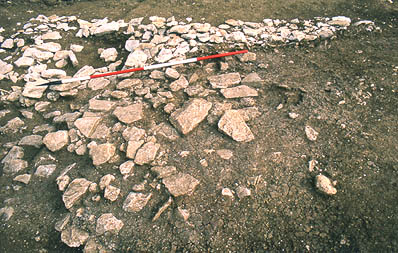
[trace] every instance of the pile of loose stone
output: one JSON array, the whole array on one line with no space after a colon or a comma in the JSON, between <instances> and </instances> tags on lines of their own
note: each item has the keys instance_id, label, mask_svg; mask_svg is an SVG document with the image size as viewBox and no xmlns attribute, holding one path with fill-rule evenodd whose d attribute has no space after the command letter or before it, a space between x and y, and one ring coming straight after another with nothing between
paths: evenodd
<instances>
[{"instance_id":1,"label":"pile of loose stone","mask_svg":"<svg viewBox=\"0 0 398 253\"><path fill-rule=\"evenodd\" d=\"M46 120L53 123L35 126L32 133L15 142L4 144L9 151L1 161L4 175L16 175L13 180L27 185L32 177L49 178L57 169L55 152L65 149L80 156L89 155L94 166L116 165L119 169L119 175L106 174L97 183L84 178L71 178L68 174L77 164L72 164L62 170L56 180L65 206L69 211L56 225L56 229L61 232L61 240L71 247L85 246L86 253L102 247L95 238L104 235L117 234L125 224L111 213L104 213L97 218L82 206L81 200L97 202L104 198L111 203L123 197L122 209L127 212L140 212L162 184L171 196L159 209L153 219L158 219L171 204L175 197L192 194L200 183L198 179L167 164L166 149L159 141L159 136L172 142L191 132L206 119L209 124L216 124L219 130L237 142L250 142L256 138L246 123L262 114L255 105L262 79L257 73L251 73L242 78L240 73L228 71L228 62L221 62L219 67L223 74L210 74L204 82L198 81L199 77L195 72L188 78L181 66L153 71L145 78L133 78L130 73L117 77L101 78L49 87L36 85L52 80L71 77L63 68L71 66L79 70L71 76L78 77L135 67L187 58L186 54L198 52L201 46L210 46L216 44L227 44L234 48L249 46L271 46L306 42L330 38L351 25L351 20L346 17L320 18L312 20L293 20L289 21L264 19L262 23L245 22L238 20L229 20L217 27L204 23L178 22L174 18L150 17L150 24L142 24L143 18L135 18L126 23L122 20L111 22L106 18L89 22L75 17L40 16L23 25L15 34L7 38L0 36L0 80L22 85L12 85L10 91L3 89L1 98L4 103L16 103L27 109L21 110L23 116L28 120L38 113ZM69 32L76 32L75 36L82 39L97 36L123 33L129 37L124 44L124 50L129 53L126 59L120 59L120 48L98 48L98 57L110 65L100 68L79 65L79 58L84 56L84 47L78 43L63 47L58 42ZM127 195L116 186L118 180L127 180L138 166L148 166L157 179L151 183L144 180L141 184L134 185ZM78 97L81 91L89 91L85 102L79 105L71 103L69 113L51 109L53 104L65 97ZM169 121L156 124L149 129L138 128L135 123L142 121L154 110L160 110L168 116ZM16 117L0 128L2 134L24 133L25 123L23 119ZM31 164L24 159L24 146L43 147L50 151ZM336 194L333 184L327 177L321 176L317 179L317 187L328 194ZM226 196L243 198L251 194L248 188L240 186L234 191L225 187L221 193ZM240 65L256 61L256 54L249 53L239 56ZM304 130L309 140L316 141L318 133L308 125ZM216 150L221 159L229 159L234 155L232 150ZM354 24L371 30L377 29L371 21L361 21ZM0 209L9 219L13 213L12 207L7 206ZM185 221L189 218L189 211L178 207L178 211ZM237 97L246 107L239 109L233 109ZM36 169L34 175L23 173L29 165ZM57 130L56 124L66 124L67 130ZM203 67L212 73L214 62ZM0 117L10 114L10 110L2 110ZM147 190L146 184L152 185L152 191ZM188 151L181 151L181 156L188 155ZM185 102L181 93L189 97ZM26 38L35 43L26 44ZM82 221L88 225L79 227Z\"/></svg>"}]
</instances>

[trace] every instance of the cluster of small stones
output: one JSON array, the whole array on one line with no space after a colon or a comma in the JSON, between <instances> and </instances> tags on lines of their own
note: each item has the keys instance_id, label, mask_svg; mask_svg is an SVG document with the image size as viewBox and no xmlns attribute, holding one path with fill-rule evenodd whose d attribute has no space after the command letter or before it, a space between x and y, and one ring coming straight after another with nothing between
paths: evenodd
<instances>
[{"instance_id":1,"label":"cluster of small stones","mask_svg":"<svg viewBox=\"0 0 398 253\"><path fill-rule=\"evenodd\" d=\"M189 78L175 68L152 71L147 79L132 78L130 73L119 77L101 78L49 87L37 85L50 80L70 77L63 68L70 65L78 69L73 78L112 71L119 67L124 68L141 67L147 64L160 63L186 58L186 54L198 51L199 46L224 43L239 47L247 45L269 46L330 38L336 35L336 31L345 29L352 24L348 17L320 18L313 20L293 20L289 21L264 19L262 23L245 22L238 20L229 20L215 28L207 23L178 22L174 18L150 17L150 24L142 24L143 18L135 18L126 23L122 20L109 22L107 18L90 22L73 17L44 16L40 15L24 25L14 34L7 38L0 36L0 56L11 53L0 61L0 80L7 79L14 83L23 82L23 86L11 86L12 91L1 90L1 100L7 103L17 103L29 109L20 111L26 119L32 119L36 112L52 123L36 126L30 135L26 135L18 143L8 143L4 145L9 151L1 161L4 174L15 176L14 181L28 184L32 177L50 178L57 169L57 161L53 153L65 149L80 156L90 155L94 167L100 167L109 164L117 165L123 179L133 176L136 167L148 165L157 176L153 189L159 189L162 183L171 196L153 217L154 222L170 206L174 198L193 194L200 181L161 160L167 150L157 141L159 135L173 141L193 131L205 120L210 124L216 124L220 131L237 142L251 142L256 138L246 123L262 114L255 105L255 98L260 95L256 85L264 82L256 72L243 76L237 72L228 72L228 63L220 63L223 74L207 76L206 85L199 85L195 73ZM119 187L118 176L110 174L104 175L99 182L92 182L84 178L71 178L68 174L77 164L73 164L64 169L56 178L59 190L63 192L62 200L69 212L58 221L55 228L61 232L61 240L71 247L85 246L85 251L99 250L103 247L95 241L96 236L117 234L125 224L111 213L105 213L97 217L82 207L82 200L100 201L102 197L111 203L123 198L121 208L126 212L141 212L155 193L147 190L146 181L133 187L132 191L125 193ZM115 33L123 33L129 36L122 49L130 52L127 59L121 59L116 48L98 49L98 55L108 66L97 69L79 64L79 57L83 57L84 49L83 45L73 44L64 48L58 42L70 31L74 31L76 37L83 38ZM89 98L86 104L80 106L70 105L71 112L50 111L52 103L64 97L75 97L83 90L89 90L96 94ZM138 128L135 124L142 121L151 108L162 108L169 117L169 122L163 122L149 129ZM30 165L35 167L34 175L25 173L28 163L24 158L24 146L40 148L44 145L49 152L41 156L38 162ZM0 132L6 134L23 133L26 127L23 119L16 117L0 128ZM337 193L329 179L318 175L316 188L330 195ZM233 198L235 192L240 199L251 195L250 189L240 185L235 191L223 187L221 194ZM319 133L310 126L305 126L305 133L310 141L316 141ZM95 224L91 230L74 225L76 219L83 220L82 216L89 223ZM241 63L257 61L255 53L248 53L239 57ZM230 159L233 155L232 150L216 150L221 159ZM9 219L14 211L12 207L6 206L0 209L0 214ZM190 98L179 106L175 96L183 91ZM241 99L247 107L233 110L233 99ZM353 25L365 25L369 29L375 29L371 21L360 21ZM178 207L178 211L186 221L189 217L189 211ZM26 45L23 36L29 36L34 41L34 45ZM221 103L206 97L220 93ZM68 130L57 130L55 124L67 124ZM3 109L0 113L0 119L11 112ZM127 160L121 159L120 152L124 153ZM213 68L214 64L207 64L205 68ZM189 154L182 150L181 157ZM206 161L201 161L202 166L206 166ZM291 114L291 119L299 116Z\"/></svg>"}]
</instances>

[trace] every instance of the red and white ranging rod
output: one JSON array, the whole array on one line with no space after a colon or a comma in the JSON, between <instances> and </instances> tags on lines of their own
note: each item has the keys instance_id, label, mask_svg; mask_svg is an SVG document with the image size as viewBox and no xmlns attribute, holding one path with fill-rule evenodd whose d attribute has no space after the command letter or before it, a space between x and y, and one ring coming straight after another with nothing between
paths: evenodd
<instances>
[{"instance_id":1,"label":"red and white ranging rod","mask_svg":"<svg viewBox=\"0 0 398 253\"><path fill-rule=\"evenodd\" d=\"M234 55L247 53L248 50L237 51L212 55L193 58L187 59L184 60L158 64L136 68L122 70L100 74L93 75L81 77L65 79L58 80L44 83L37 86L45 86L56 85L73 82L78 81L90 80L91 79L109 76L122 74L139 71L147 70L151 70L161 68L182 64L191 63L204 60L224 57Z\"/></svg>"}]
</instances>

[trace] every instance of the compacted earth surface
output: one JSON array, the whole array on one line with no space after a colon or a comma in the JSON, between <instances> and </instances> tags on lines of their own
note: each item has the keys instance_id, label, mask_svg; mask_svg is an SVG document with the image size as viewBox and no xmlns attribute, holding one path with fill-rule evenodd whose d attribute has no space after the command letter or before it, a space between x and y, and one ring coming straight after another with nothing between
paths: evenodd
<instances>
[{"instance_id":1,"label":"compacted earth surface","mask_svg":"<svg viewBox=\"0 0 398 253\"><path fill-rule=\"evenodd\" d=\"M328 1L324 0L266 1L57 1L0 1L0 252L278 252L282 251L317 252L393 252L398 250L396 231L398 226L398 94L398 40L397 25L398 7L396 1ZM249 50L243 54L164 68L49 86L38 86L49 81L96 74L239 50Z\"/></svg>"}]
</instances>

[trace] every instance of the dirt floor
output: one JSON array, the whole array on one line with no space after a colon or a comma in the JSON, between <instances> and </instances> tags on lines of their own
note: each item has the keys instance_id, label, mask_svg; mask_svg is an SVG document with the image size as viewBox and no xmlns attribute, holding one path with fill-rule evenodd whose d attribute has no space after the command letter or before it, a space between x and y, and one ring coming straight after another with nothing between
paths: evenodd
<instances>
[{"instance_id":1,"label":"dirt floor","mask_svg":"<svg viewBox=\"0 0 398 253\"><path fill-rule=\"evenodd\" d=\"M126 229L108 243L120 252L279 252L283 251L344 252L398 252L397 230L398 226L398 49L398 2L379 0L355 1L332 0L256 1L212 1L208 0L188 1L165 0L131 1L65 1L58 3L47 1L0 1L0 26L8 29L39 14L75 15L85 19L108 17L113 20L154 16L175 16L177 20L192 17L194 21L204 21L217 25L230 18L259 22L266 18L288 19L343 15L355 20L366 19L374 21L381 31L355 31L343 32L334 40L322 41L310 46L287 46L275 48L252 47L248 50L257 54L255 63L242 63L234 59L229 59L230 72L237 71L244 75L255 71L264 81L264 86L258 87L261 95L255 100L261 115L248 123L255 137L251 143L238 143L219 132L214 124L202 124L193 132L170 145L169 163L199 179L201 183L192 196L176 199L170 209L155 223L151 221L155 211L169 196L160 194L150 204L149 211L127 219L121 210L114 210L112 205L102 204L100 212L111 211L126 219ZM5 200L12 198L15 213L8 222L0 222L0 252L82 252L82 248L69 248L60 241L60 233L54 230L54 224L66 210L54 178L46 181L33 181L18 191L12 189L12 177L0 176L0 209ZM76 160L81 168L75 175L98 181L111 167L100 172L84 167L92 162L89 158L73 156L66 151L59 151L57 163L65 166ZM327 196L317 191L314 185L314 178L319 172L337 181L337 195ZM236 188L239 184L251 188L252 196L240 200L226 198L219 193L222 187ZM232 160L222 160L213 153L207 154L204 149L229 149L235 151ZM0 120L1 126L20 113L16 104L1 104L0 109L8 109L13 112ZM175 212L176 206L189 208L191 214L189 225L177 218ZM205 81L206 74L199 65L184 68L183 73L189 76L195 72ZM115 38L107 41L92 41L93 49L102 45L118 47L124 45ZM315 142L307 140L304 129L309 124L320 134ZM148 126L153 121L167 121L167 116L154 112L141 126ZM23 135L0 135L1 144L19 140ZM54 103L53 106L63 108L69 103L80 103L74 100ZM307 165L311 159L319 162L311 173ZM184 159L177 153L183 150L190 150L190 155ZM38 119L28 125L28 130L46 120ZM1 89L10 89L11 83L0 81ZM41 150L32 150L29 154L33 159ZM299 115L295 120L288 116L293 112ZM207 168L199 162L206 158ZM147 173L137 172L137 179ZM241 106L242 101L235 101L236 106Z\"/></svg>"}]
</instances>

